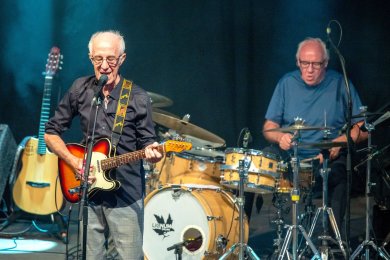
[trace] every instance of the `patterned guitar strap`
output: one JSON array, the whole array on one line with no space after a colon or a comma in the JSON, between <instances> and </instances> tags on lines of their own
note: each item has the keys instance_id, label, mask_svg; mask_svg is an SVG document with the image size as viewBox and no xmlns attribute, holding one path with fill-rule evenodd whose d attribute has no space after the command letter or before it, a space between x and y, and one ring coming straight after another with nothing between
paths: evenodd
<instances>
[{"instance_id":1,"label":"patterned guitar strap","mask_svg":"<svg viewBox=\"0 0 390 260\"><path fill-rule=\"evenodd\" d=\"M117 146L123 129L125 116L126 116L126 111L129 103L131 90L132 88L132 83L134 82L124 79L121 90L120 98L118 102L115 119L113 126L111 138L112 150L112 155L113 157L116 153Z\"/></svg>"}]
</instances>

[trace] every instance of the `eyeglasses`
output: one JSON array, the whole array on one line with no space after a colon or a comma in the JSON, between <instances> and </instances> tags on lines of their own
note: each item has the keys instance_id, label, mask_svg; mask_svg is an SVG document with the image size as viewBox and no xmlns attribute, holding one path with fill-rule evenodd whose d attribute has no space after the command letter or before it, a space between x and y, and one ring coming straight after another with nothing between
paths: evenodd
<instances>
[{"instance_id":1,"label":"eyeglasses","mask_svg":"<svg viewBox=\"0 0 390 260\"><path fill-rule=\"evenodd\" d=\"M320 69L324 63L324 61L320 62L312 62L299 60L299 63L301 67L306 69L307 68L308 68L311 64L313 69Z\"/></svg>"},{"instance_id":2,"label":"eyeglasses","mask_svg":"<svg viewBox=\"0 0 390 260\"><path fill-rule=\"evenodd\" d=\"M116 66L117 65L119 60L122 55L121 54L118 58L114 56L109 56L105 58L104 58L101 56L95 56L90 58L94 65L98 66L102 64L105 59L108 64L108 65L112 66Z\"/></svg>"}]
</instances>

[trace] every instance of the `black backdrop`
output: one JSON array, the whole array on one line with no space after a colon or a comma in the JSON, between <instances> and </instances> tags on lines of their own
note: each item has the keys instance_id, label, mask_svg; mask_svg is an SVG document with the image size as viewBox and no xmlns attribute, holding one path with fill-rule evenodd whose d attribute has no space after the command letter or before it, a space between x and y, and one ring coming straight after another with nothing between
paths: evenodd
<instances>
[{"instance_id":1,"label":"black backdrop","mask_svg":"<svg viewBox=\"0 0 390 260\"><path fill-rule=\"evenodd\" d=\"M375 111L389 102L390 60L389 37L390 25L390 4L386 1L311 1L205 0L137 1L133 0L121 1L104 0L86 1L75 0L59 1L7 0L2 2L0 13L1 54L0 123L9 125L18 143L23 137L38 134L40 112L46 56L53 45L59 46L64 57L63 69L58 75L53 93L52 108L56 105L58 99L67 89L75 78L93 72L88 56L87 44L91 34L97 30L116 29L124 34L127 45L127 60L121 71L126 77L132 79L145 89L171 98L175 103L166 110L180 116L191 114L191 122L225 139L228 147L235 147L240 130L244 127L250 127L254 140L250 148L261 149L266 145L261 132L265 112L276 82L285 72L295 69L295 52L298 42L308 36L326 38L326 26L330 20L336 19L341 23L343 35L340 47L347 64L347 71L369 111ZM375 131L374 141L381 146L389 143L389 128ZM65 137L73 142L79 140L80 131L76 128ZM339 62L332 51L330 67L339 69ZM335 27L331 35L336 42L341 31Z\"/></svg>"}]
</instances>

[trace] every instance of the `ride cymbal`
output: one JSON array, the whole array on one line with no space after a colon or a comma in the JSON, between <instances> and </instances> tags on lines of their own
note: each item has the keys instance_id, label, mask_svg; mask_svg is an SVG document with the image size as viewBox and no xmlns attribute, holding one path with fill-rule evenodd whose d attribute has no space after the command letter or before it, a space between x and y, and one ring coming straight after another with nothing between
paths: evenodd
<instances>
[{"instance_id":1,"label":"ride cymbal","mask_svg":"<svg viewBox=\"0 0 390 260\"><path fill-rule=\"evenodd\" d=\"M186 136L192 137L213 143L212 147L219 147L224 146L225 142L222 138L204 129L193 124L188 122L189 121L173 117L169 115L153 111L152 114L153 120L154 122L167 128L175 130L179 134Z\"/></svg>"},{"instance_id":2,"label":"ride cymbal","mask_svg":"<svg viewBox=\"0 0 390 260\"><path fill-rule=\"evenodd\" d=\"M151 100L152 106L153 107L167 107L172 105L173 103L174 102L170 99L166 97L156 93L151 92L147 92Z\"/></svg>"}]
</instances>

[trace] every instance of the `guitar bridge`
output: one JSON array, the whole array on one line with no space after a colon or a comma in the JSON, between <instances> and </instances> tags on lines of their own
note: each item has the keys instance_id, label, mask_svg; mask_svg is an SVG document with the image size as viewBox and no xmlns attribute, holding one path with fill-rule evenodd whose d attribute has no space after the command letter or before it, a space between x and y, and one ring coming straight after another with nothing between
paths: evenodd
<instances>
[{"instance_id":1,"label":"guitar bridge","mask_svg":"<svg viewBox=\"0 0 390 260\"><path fill-rule=\"evenodd\" d=\"M26 184L32 187L38 188L42 188L49 187L50 185L50 183L40 182L38 182L26 181Z\"/></svg>"},{"instance_id":2,"label":"guitar bridge","mask_svg":"<svg viewBox=\"0 0 390 260\"><path fill-rule=\"evenodd\" d=\"M67 191L72 195L78 193L80 193L80 186L78 187L72 188Z\"/></svg>"}]
</instances>

